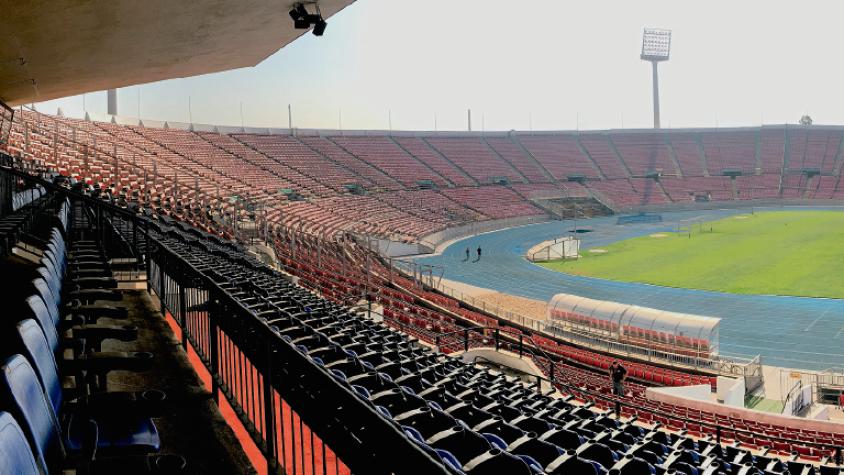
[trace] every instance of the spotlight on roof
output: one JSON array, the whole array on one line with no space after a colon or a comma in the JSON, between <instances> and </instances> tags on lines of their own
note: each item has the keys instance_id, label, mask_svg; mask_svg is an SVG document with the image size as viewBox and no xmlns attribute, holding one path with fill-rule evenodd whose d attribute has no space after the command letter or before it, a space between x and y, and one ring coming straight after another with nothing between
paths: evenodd
<instances>
[{"instance_id":1,"label":"spotlight on roof","mask_svg":"<svg viewBox=\"0 0 844 475\"><path fill-rule=\"evenodd\" d=\"M305 4L299 3L296 7L296 9L299 14L300 18L305 18L308 14L308 13L304 5Z\"/></svg>"},{"instance_id":2,"label":"spotlight on roof","mask_svg":"<svg viewBox=\"0 0 844 475\"><path fill-rule=\"evenodd\" d=\"M316 22L313 30L313 34L316 36L322 36L327 26L327 24L320 16L320 19Z\"/></svg>"},{"instance_id":3,"label":"spotlight on roof","mask_svg":"<svg viewBox=\"0 0 844 475\"><path fill-rule=\"evenodd\" d=\"M289 11L289 15L294 22L294 29L307 29L313 26L313 32L315 36L322 36L327 26L327 22L323 18L319 6L316 2L311 2L315 7L316 13L309 13L304 3L300 3L293 4L293 6Z\"/></svg>"}]
</instances>

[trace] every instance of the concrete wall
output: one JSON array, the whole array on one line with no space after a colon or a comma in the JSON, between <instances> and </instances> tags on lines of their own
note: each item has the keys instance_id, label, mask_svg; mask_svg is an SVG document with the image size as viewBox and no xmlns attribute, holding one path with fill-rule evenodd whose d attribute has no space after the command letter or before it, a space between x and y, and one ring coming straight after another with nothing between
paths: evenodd
<instances>
[{"instance_id":1,"label":"concrete wall","mask_svg":"<svg viewBox=\"0 0 844 475\"><path fill-rule=\"evenodd\" d=\"M744 403L745 389L744 378L732 378L721 376L717 377L717 397L718 401L728 406L744 408Z\"/></svg>"},{"instance_id":2,"label":"concrete wall","mask_svg":"<svg viewBox=\"0 0 844 475\"><path fill-rule=\"evenodd\" d=\"M435 249L445 242L459 239L465 237L506 228L549 221L549 217L545 215L536 216L518 217L472 223L465 225L451 228L424 236L419 240L423 245Z\"/></svg>"},{"instance_id":3,"label":"concrete wall","mask_svg":"<svg viewBox=\"0 0 844 475\"><path fill-rule=\"evenodd\" d=\"M762 199L764 200L746 200L703 202L686 202L674 203L670 205L657 205L637 206L625 208L615 208L619 214L631 213L672 211L693 210L722 209L769 208L779 209L785 206L808 206L831 207L844 207L844 202L832 200L804 199L778 200Z\"/></svg>"},{"instance_id":4,"label":"concrete wall","mask_svg":"<svg viewBox=\"0 0 844 475\"><path fill-rule=\"evenodd\" d=\"M379 254L386 257L396 257L429 253L433 251L433 248L417 243L408 243L386 240L388 239L379 239L377 242Z\"/></svg>"},{"instance_id":5,"label":"concrete wall","mask_svg":"<svg viewBox=\"0 0 844 475\"><path fill-rule=\"evenodd\" d=\"M646 397L650 400L685 407L696 410L705 411L731 417L752 420L757 422L783 426L791 429L804 430L826 431L838 434L844 434L844 423L820 419L828 414L820 414L811 419L794 417L737 407L726 406L713 401L707 401L684 397L664 391L660 388L647 388Z\"/></svg>"},{"instance_id":6,"label":"concrete wall","mask_svg":"<svg viewBox=\"0 0 844 475\"><path fill-rule=\"evenodd\" d=\"M656 392L687 399L691 399L705 401L711 401L711 386L704 384L702 385L681 386L671 387L665 387L651 388Z\"/></svg>"},{"instance_id":7,"label":"concrete wall","mask_svg":"<svg viewBox=\"0 0 844 475\"><path fill-rule=\"evenodd\" d=\"M518 354L503 350L496 351L494 348L475 348L461 354L461 360L467 363L474 363L477 358L482 358L499 365L508 367L529 375L540 376L545 376L530 357L519 358ZM542 381L542 391L547 392L550 388L550 383Z\"/></svg>"}]
</instances>

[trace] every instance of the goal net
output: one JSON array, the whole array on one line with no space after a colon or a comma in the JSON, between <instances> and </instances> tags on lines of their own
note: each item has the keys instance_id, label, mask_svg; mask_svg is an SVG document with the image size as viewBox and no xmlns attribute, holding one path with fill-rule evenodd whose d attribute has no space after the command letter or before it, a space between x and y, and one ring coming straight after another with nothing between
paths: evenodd
<instances>
[{"instance_id":1,"label":"goal net","mask_svg":"<svg viewBox=\"0 0 844 475\"><path fill-rule=\"evenodd\" d=\"M579 255L580 240L572 236L559 238L537 250L528 256L531 261L538 262L543 262L561 259L577 259Z\"/></svg>"}]
</instances>

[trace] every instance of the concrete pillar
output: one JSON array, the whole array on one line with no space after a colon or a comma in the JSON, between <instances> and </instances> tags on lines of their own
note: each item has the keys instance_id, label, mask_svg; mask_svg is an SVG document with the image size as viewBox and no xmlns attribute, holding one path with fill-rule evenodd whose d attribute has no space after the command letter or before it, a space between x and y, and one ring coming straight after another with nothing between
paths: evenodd
<instances>
[{"instance_id":1,"label":"concrete pillar","mask_svg":"<svg viewBox=\"0 0 844 475\"><path fill-rule=\"evenodd\" d=\"M107 92L107 110L108 114L114 116L118 114L117 103L117 89L109 89Z\"/></svg>"}]
</instances>

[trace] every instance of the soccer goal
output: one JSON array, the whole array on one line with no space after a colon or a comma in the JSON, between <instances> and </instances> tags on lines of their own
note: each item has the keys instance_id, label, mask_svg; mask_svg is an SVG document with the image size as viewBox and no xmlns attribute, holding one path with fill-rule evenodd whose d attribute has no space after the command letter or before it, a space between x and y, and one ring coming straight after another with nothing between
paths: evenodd
<instances>
[{"instance_id":1,"label":"soccer goal","mask_svg":"<svg viewBox=\"0 0 844 475\"><path fill-rule=\"evenodd\" d=\"M561 259L575 259L579 258L580 239L572 236L558 238L553 241L547 241L536 247L531 249L531 252L527 255L528 259L534 262L544 262Z\"/></svg>"}]
</instances>

